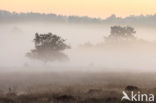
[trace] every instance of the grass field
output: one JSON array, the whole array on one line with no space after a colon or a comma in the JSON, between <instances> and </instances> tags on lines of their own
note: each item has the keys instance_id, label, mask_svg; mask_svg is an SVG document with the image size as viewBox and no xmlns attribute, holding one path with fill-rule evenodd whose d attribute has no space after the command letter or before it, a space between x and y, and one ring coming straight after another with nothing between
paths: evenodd
<instances>
[{"instance_id":1,"label":"grass field","mask_svg":"<svg viewBox=\"0 0 156 103\"><path fill-rule=\"evenodd\" d=\"M149 93L156 94L156 77L155 73L142 73L114 72L70 72L72 71L64 72L60 72L62 71L56 72L52 71L50 72L1 72L0 75L0 103L119 103L121 102L122 92L123 90L128 92L125 88L130 85L130 86L134 86L138 87L138 91L144 92L145 93ZM122 102L126 103L126 100Z\"/></svg>"}]
</instances>

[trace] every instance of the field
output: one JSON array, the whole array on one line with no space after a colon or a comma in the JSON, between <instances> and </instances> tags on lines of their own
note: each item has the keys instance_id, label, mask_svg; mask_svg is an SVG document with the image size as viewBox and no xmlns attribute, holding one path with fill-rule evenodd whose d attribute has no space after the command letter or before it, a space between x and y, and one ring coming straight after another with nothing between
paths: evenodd
<instances>
[{"instance_id":1,"label":"field","mask_svg":"<svg viewBox=\"0 0 156 103\"><path fill-rule=\"evenodd\" d=\"M8 72L1 72L0 75L0 103L120 103L122 95L122 91L125 91L130 92L125 88L128 86L134 86L138 87L138 91L155 94L156 92L156 78L155 73L147 73L121 72L101 72L69 71L51 71L43 72L39 71L37 72L26 70L28 71ZM121 101L124 102L125 103L126 101Z\"/></svg>"}]
</instances>

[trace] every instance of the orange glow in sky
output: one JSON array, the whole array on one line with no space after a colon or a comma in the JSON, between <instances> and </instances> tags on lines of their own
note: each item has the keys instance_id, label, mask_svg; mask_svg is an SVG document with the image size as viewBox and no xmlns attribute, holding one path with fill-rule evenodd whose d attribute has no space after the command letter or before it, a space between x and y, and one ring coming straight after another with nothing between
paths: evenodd
<instances>
[{"instance_id":1,"label":"orange glow in sky","mask_svg":"<svg viewBox=\"0 0 156 103\"><path fill-rule=\"evenodd\" d=\"M124 17L131 15L139 15L143 14L144 15L151 14L155 14L156 12L156 0L0 0L0 9L2 10L6 10L20 12L32 12L49 13L53 13L65 15L73 15L82 16L99 17L104 18L109 16L112 14L116 14L117 16Z\"/></svg>"}]
</instances>

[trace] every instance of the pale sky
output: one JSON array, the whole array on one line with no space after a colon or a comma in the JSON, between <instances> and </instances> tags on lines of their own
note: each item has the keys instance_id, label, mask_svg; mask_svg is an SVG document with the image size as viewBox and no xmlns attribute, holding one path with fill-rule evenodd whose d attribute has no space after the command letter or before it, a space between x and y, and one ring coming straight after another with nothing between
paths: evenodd
<instances>
[{"instance_id":1,"label":"pale sky","mask_svg":"<svg viewBox=\"0 0 156 103\"><path fill-rule=\"evenodd\" d=\"M155 14L156 12L156 0L0 0L0 9L2 10L6 10L20 12L32 12L49 13L53 13L65 15L75 15L80 16L99 17L104 18L109 16L112 14L116 14L117 16L124 17L131 15L139 15L143 14L144 15L151 14Z\"/></svg>"}]
</instances>

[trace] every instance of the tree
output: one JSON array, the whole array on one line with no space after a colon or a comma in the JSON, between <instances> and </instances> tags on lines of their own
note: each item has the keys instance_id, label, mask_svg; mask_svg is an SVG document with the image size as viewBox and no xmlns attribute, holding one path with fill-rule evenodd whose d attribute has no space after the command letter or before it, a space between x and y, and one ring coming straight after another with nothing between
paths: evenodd
<instances>
[{"instance_id":1,"label":"tree","mask_svg":"<svg viewBox=\"0 0 156 103\"><path fill-rule=\"evenodd\" d=\"M46 62L54 61L58 60L61 61L59 60L64 60L68 59L67 55L65 55L62 51L66 49L68 49L71 47L69 46L65 43L65 40L61 38L61 37L51 33L45 34L40 34L36 33L35 36L34 43L35 41L35 49L31 50L31 52L27 53L26 56L30 58L40 60Z\"/></svg>"},{"instance_id":2,"label":"tree","mask_svg":"<svg viewBox=\"0 0 156 103\"><path fill-rule=\"evenodd\" d=\"M132 35L136 33L136 32L134 28L129 26L123 26L125 27L119 26L112 26L111 29L111 33L108 37L104 38L107 40L119 41L128 40L132 40L136 39L134 35Z\"/></svg>"}]
</instances>

